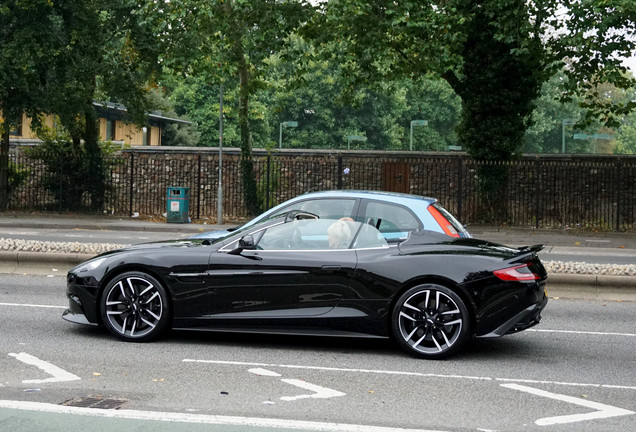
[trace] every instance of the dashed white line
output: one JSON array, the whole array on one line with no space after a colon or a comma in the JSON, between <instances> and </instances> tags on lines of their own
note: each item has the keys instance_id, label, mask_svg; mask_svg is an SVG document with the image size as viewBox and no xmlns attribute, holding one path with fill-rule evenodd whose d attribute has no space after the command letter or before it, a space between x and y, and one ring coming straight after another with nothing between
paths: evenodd
<instances>
[{"instance_id":1,"label":"dashed white line","mask_svg":"<svg viewBox=\"0 0 636 432\"><path fill-rule=\"evenodd\" d=\"M276 419L230 416L204 415L198 414L127 410L108 410L89 408L64 406L42 403L4 400L0 400L0 408L88 416L96 417L171 422L223 425L248 426L262 428L276 428L292 430L309 430L323 432L443 432L423 429L409 429L362 425L304 421L297 421L286 419Z\"/></svg>"},{"instance_id":2,"label":"dashed white line","mask_svg":"<svg viewBox=\"0 0 636 432\"><path fill-rule=\"evenodd\" d=\"M525 331L530 332L557 333L570 334L590 335L613 336L636 337L636 334L630 333L605 332L587 331L562 330L540 329L528 329Z\"/></svg>"},{"instance_id":3,"label":"dashed white line","mask_svg":"<svg viewBox=\"0 0 636 432\"><path fill-rule=\"evenodd\" d=\"M0 303L0 306L22 307L44 308L65 309L69 306L46 305L31 304L13 303Z\"/></svg>"},{"instance_id":4,"label":"dashed white line","mask_svg":"<svg viewBox=\"0 0 636 432\"><path fill-rule=\"evenodd\" d=\"M442 374L401 371L362 369L298 365L257 363L219 360L185 359L182 362L210 364L263 367L310 370L357 373L363 373L383 375L390 375L411 376L431 378L456 379L499 382L517 382L568 386L620 389L627 390L636 390L636 386L587 383L565 382L542 380L535 380L511 378Z\"/></svg>"}]
</instances>

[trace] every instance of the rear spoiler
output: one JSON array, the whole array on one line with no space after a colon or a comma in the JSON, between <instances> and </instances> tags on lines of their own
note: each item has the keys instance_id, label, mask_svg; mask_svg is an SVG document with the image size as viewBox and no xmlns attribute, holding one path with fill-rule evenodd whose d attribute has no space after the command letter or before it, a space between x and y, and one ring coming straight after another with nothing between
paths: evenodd
<instances>
[{"instance_id":1,"label":"rear spoiler","mask_svg":"<svg viewBox=\"0 0 636 432\"><path fill-rule=\"evenodd\" d=\"M532 252L536 253L544 249L545 246L542 244L535 244L537 245L527 246L523 246L516 248L521 252Z\"/></svg>"}]
</instances>

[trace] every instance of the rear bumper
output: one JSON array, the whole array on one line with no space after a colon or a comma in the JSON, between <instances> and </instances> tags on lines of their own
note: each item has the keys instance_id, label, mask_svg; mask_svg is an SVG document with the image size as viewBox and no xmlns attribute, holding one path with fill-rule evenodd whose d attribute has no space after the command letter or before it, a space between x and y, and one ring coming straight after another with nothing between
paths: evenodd
<instances>
[{"instance_id":1,"label":"rear bumper","mask_svg":"<svg viewBox=\"0 0 636 432\"><path fill-rule=\"evenodd\" d=\"M543 299L538 303L529 306L505 322L497 328L487 334L478 336L478 338L494 338L503 336L507 334L515 333L532 327L541 321L541 313L547 304L548 300L547 296L544 295Z\"/></svg>"}]
</instances>

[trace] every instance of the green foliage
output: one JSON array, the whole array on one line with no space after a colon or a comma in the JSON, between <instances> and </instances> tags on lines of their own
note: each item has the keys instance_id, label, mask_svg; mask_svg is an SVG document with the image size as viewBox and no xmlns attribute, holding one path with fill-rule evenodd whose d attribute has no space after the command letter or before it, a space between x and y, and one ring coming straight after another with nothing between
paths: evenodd
<instances>
[{"instance_id":1,"label":"green foliage","mask_svg":"<svg viewBox=\"0 0 636 432\"><path fill-rule=\"evenodd\" d=\"M8 194L9 200L14 192L26 181L30 174L30 170L18 164L9 161L8 166Z\"/></svg>"},{"instance_id":2,"label":"green foliage","mask_svg":"<svg viewBox=\"0 0 636 432\"><path fill-rule=\"evenodd\" d=\"M583 112L579 127L592 126L596 117L607 126L615 126L620 118L636 106L635 101L604 101L598 88L604 81L624 90L635 84L633 77L625 75L619 58L630 56L636 46L634 27L636 20L636 3L625 0L562 1L558 0L454 0L442 2L424 2L416 0L392 2L357 0L332 0L323 4L323 11L302 32L319 42L324 58L330 58L338 51L337 61L341 64L350 93L362 83L419 77L429 72L446 79L462 99L462 116L458 133L460 143L477 159L510 159L516 157L524 142L525 131L533 124L531 114L542 84L557 72L564 70L568 78L562 83L559 97L564 103L579 97Z\"/></svg>"},{"instance_id":3,"label":"green foliage","mask_svg":"<svg viewBox=\"0 0 636 432\"><path fill-rule=\"evenodd\" d=\"M618 131L616 138L617 142L615 152L618 154L629 154L636 155L636 112L629 115L624 121Z\"/></svg>"},{"instance_id":4,"label":"green foliage","mask_svg":"<svg viewBox=\"0 0 636 432\"><path fill-rule=\"evenodd\" d=\"M100 153L107 156L107 161L99 166L100 173L91 172L96 168L90 161L90 152L84 144L77 145L68 133L53 131L44 128L38 133L43 142L39 145L26 150L26 154L32 159L40 161L46 168L45 173L39 180L40 186L50 192L56 202L56 209L65 211L72 210L84 209L84 202L90 202L89 196L92 200L92 193L96 187L95 181L103 182L111 168L108 156L113 154L122 148L109 142L100 144ZM94 208L91 202L90 208Z\"/></svg>"},{"instance_id":5,"label":"green foliage","mask_svg":"<svg viewBox=\"0 0 636 432\"><path fill-rule=\"evenodd\" d=\"M89 172L88 162L83 147L76 145L67 133L56 133L52 131L42 131L40 136L44 143L40 145L27 149L27 155L31 158L39 161L46 166L46 173L40 180L40 186L52 194L59 210L76 210L82 207L82 197L88 186L87 180Z\"/></svg>"},{"instance_id":6,"label":"green foliage","mask_svg":"<svg viewBox=\"0 0 636 432\"><path fill-rule=\"evenodd\" d=\"M9 130L17 126L25 113L38 122L39 115L43 110L45 89L41 84L45 82L55 56L58 51L56 44L56 37L60 24L60 16L54 13L52 2L45 0L23 0L18 2L1 2L0 7L0 111L3 118L0 124L1 145L0 150L0 210L5 210L9 196Z\"/></svg>"},{"instance_id":7,"label":"green foliage","mask_svg":"<svg viewBox=\"0 0 636 432\"><path fill-rule=\"evenodd\" d=\"M156 3L150 6L163 22L160 26L167 55L164 60L166 66L173 70L202 77L206 83L224 84L226 76L235 76L238 80L236 107L240 140L242 177L244 188L244 197L249 214L257 214L259 209L252 157L252 133L250 121L252 95L264 86L263 78L267 67L265 60L271 53L279 50L285 42L285 37L310 16L312 7L301 0L291 1L263 0L256 1L230 0L205 1L201 0L173 0L166 3Z\"/></svg>"}]
</instances>

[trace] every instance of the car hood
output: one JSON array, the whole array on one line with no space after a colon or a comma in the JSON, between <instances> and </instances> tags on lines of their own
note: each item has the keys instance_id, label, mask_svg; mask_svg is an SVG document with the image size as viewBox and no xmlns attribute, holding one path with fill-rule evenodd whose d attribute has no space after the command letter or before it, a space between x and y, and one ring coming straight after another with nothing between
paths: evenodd
<instances>
[{"instance_id":1,"label":"car hood","mask_svg":"<svg viewBox=\"0 0 636 432\"><path fill-rule=\"evenodd\" d=\"M240 227L235 227L227 230L217 230L206 232L198 233L187 238L189 239L203 239L214 240L228 235L237 230Z\"/></svg>"},{"instance_id":2,"label":"car hood","mask_svg":"<svg viewBox=\"0 0 636 432\"><path fill-rule=\"evenodd\" d=\"M101 257L124 252L141 251L147 251L164 248L174 248L195 247L199 247L203 245L204 239L183 239L179 240L172 240L152 242L138 244L127 246L126 247L105 252L99 255Z\"/></svg>"}]
</instances>

